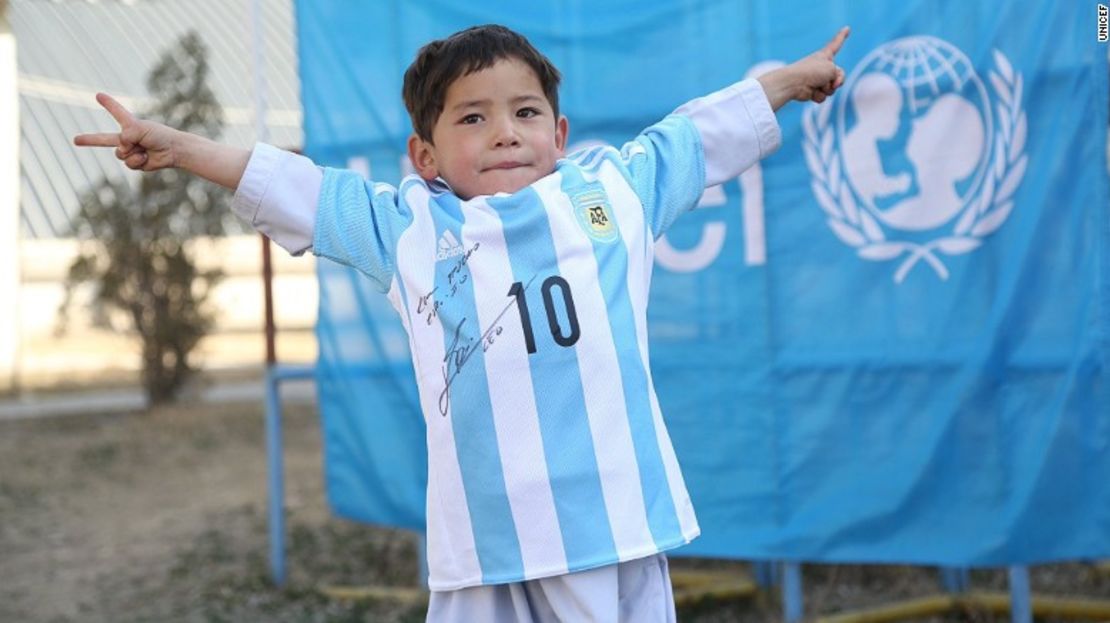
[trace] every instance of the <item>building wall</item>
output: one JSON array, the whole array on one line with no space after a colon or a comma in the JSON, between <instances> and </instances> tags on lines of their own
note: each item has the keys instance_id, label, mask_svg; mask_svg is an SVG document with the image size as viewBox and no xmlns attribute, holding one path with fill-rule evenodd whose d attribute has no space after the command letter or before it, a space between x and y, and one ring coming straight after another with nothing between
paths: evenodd
<instances>
[{"instance_id":1,"label":"building wall","mask_svg":"<svg viewBox=\"0 0 1110 623\"><path fill-rule=\"evenodd\" d=\"M97 325L87 303L91 289L82 289L66 334L58 334L58 308L64 296L64 278L78 247L69 234L81 192L105 178L132 180L138 176L118 164L110 149L74 148L73 134L116 130L115 122L93 99L97 91L109 92L140 114L151 105L145 83L152 66L186 31L198 32L209 51L209 82L223 108L226 123L221 141L249 148L256 138L249 3L223 0L190 0L186 2L53 2L38 0L0 0L0 136L18 139L0 141L0 393L73 382L96 383L104 379L135 380L139 362L137 338L122 333L127 321L115 317L108 327ZM228 276L212 296L218 316L215 333L200 344L194 362L208 369L260 366L264 358L263 309L259 238L252 234L219 241L199 242L201 257L220 266ZM302 141L292 1L280 0L261 3L266 79L266 135L276 146L295 147ZM315 355L314 326L317 296L313 258L293 259L275 247L275 299L278 329L278 356L284 361L311 361Z\"/></svg>"},{"instance_id":2,"label":"building wall","mask_svg":"<svg viewBox=\"0 0 1110 623\"><path fill-rule=\"evenodd\" d=\"M8 137L0 142L0 379L10 378L15 367L19 349L18 306L18 292L20 269L19 237L20 223L20 197L19 140L11 140L20 134L17 77L16 44L6 17L6 2L0 1L0 137Z\"/></svg>"},{"instance_id":3,"label":"building wall","mask_svg":"<svg viewBox=\"0 0 1110 623\"><path fill-rule=\"evenodd\" d=\"M127 333L129 322L122 314L113 314L99 324L90 304L92 289L88 284L76 291L70 319L63 334L59 332L59 310L64 298L64 284L68 267L78 252L80 243L71 239L23 240L18 260L22 267L18 288L13 288L15 305L2 306L18 310L13 322L18 344L8 368L0 377L0 391L54 386L60 384L93 384L131 379L140 366L138 338ZM193 363L210 370L259 368L264 362L264 308L260 237L253 234L225 238L197 240L193 248L202 269L219 268L226 274L210 298L217 317L215 329L197 350ZM278 329L278 357L284 361L310 362L315 358L314 326L318 299L314 257L295 258L273 246L275 323Z\"/></svg>"}]
</instances>

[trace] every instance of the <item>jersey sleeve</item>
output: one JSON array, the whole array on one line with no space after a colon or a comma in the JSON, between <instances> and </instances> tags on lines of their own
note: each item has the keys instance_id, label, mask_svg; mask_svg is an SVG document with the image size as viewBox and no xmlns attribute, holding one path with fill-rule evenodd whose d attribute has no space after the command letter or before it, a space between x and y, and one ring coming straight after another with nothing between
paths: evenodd
<instances>
[{"instance_id":1,"label":"jersey sleeve","mask_svg":"<svg viewBox=\"0 0 1110 623\"><path fill-rule=\"evenodd\" d=\"M629 182L644 207L646 220L650 225L654 238L661 237L680 214L694 208L705 187L703 151L697 131L689 119L676 115L670 115L661 121L645 129L641 134L621 148L620 155L629 175Z\"/></svg>"},{"instance_id":2,"label":"jersey sleeve","mask_svg":"<svg viewBox=\"0 0 1110 623\"><path fill-rule=\"evenodd\" d=\"M395 250L400 235L411 222L411 215L406 215L399 204L397 188L387 184L369 182L353 171L336 169L325 169L321 187L317 219L313 240L313 254L353 267L368 276L382 292L388 291L395 271Z\"/></svg>"},{"instance_id":3,"label":"jersey sleeve","mask_svg":"<svg viewBox=\"0 0 1110 623\"><path fill-rule=\"evenodd\" d=\"M705 188L732 179L757 162L777 150L781 142L781 130L759 82L753 79L743 81L709 95L688 102L623 147L620 153L630 174L631 184L643 203L654 237L661 237L680 214L694 208Z\"/></svg>"},{"instance_id":4,"label":"jersey sleeve","mask_svg":"<svg viewBox=\"0 0 1110 623\"><path fill-rule=\"evenodd\" d=\"M306 251L353 267L368 276L381 291L387 291L393 278L395 241L411 219L405 218L398 206L396 189L390 185L370 183L353 171L317 167L309 158L259 143L254 149L234 198L233 209L243 219L293 255L301 255Z\"/></svg>"}]
</instances>

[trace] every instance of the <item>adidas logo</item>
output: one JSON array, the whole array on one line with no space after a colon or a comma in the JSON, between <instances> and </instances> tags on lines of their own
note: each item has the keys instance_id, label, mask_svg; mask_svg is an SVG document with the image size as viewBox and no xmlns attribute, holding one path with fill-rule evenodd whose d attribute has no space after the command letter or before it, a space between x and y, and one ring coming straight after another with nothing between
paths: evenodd
<instances>
[{"instance_id":1,"label":"adidas logo","mask_svg":"<svg viewBox=\"0 0 1110 623\"><path fill-rule=\"evenodd\" d=\"M461 244L450 230L445 230L437 242L436 260L440 261L465 254Z\"/></svg>"}]
</instances>

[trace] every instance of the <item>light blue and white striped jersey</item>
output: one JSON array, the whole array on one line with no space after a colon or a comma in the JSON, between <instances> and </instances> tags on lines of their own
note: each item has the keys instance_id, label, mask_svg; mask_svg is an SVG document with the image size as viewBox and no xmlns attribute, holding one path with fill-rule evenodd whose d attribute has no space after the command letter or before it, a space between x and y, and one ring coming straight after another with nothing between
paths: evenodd
<instances>
[{"instance_id":1,"label":"light blue and white striped jersey","mask_svg":"<svg viewBox=\"0 0 1110 623\"><path fill-rule=\"evenodd\" d=\"M326 168L316 184L288 186L289 197L265 200L284 163L260 174L264 160L281 158L259 147L237 194L237 210L293 252L310 247L313 253L357 268L386 292L408 333L427 430L428 457L427 536L431 590L535 579L635 559L686 544L700 532L656 399L649 368L646 313L654 243L679 214L694 207L710 178L745 168L777 147L779 131L761 90L749 84L724 100L755 100L757 123L749 110L728 122L744 135L732 143L713 128L721 104L696 99L621 148L595 148L558 161L555 171L516 193L461 200L442 185L409 176L398 187L367 182L354 172ZM314 216L270 204L309 202L318 187ZM732 167L706 162L729 157Z\"/></svg>"}]
</instances>

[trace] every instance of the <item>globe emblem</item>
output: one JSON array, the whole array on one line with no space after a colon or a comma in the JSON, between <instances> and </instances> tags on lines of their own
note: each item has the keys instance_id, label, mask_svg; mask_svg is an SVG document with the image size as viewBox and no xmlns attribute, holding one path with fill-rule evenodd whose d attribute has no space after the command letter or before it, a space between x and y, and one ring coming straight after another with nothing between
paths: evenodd
<instances>
[{"instance_id":1,"label":"globe emblem","mask_svg":"<svg viewBox=\"0 0 1110 623\"><path fill-rule=\"evenodd\" d=\"M871 261L900 260L892 280L901 285L916 266L929 266L942 281L950 274L944 258L972 253L1006 222L1016 203L1016 194L1030 161L1025 149L1029 123L1022 103L1023 77L1000 50L991 50L992 63L986 78L993 92L991 96L968 57L950 43L924 35L885 43L868 54L850 73L842 89L828 102L809 106L802 115L803 150L814 196L834 237L855 250L860 258Z\"/></svg>"},{"instance_id":2,"label":"globe emblem","mask_svg":"<svg viewBox=\"0 0 1110 623\"><path fill-rule=\"evenodd\" d=\"M905 232L924 232L950 223L976 196L990 167L993 130L989 93L966 55L952 44L933 37L917 36L893 40L872 51L853 69L836 104L836 130L844 178L859 204L885 226Z\"/></svg>"}]
</instances>

